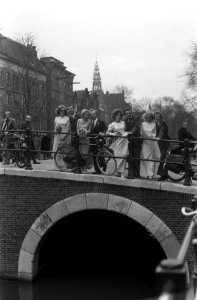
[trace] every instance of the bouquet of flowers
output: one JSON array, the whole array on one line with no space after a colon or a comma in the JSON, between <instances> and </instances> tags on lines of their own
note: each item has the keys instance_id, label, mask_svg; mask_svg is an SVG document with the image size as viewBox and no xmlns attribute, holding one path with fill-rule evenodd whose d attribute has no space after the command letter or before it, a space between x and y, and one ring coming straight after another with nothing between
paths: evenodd
<instances>
[{"instance_id":1,"label":"bouquet of flowers","mask_svg":"<svg viewBox=\"0 0 197 300\"><path fill-rule=\"evenodd\" d=\"M57 134L58 133L61 133L62 132L62 128L59 124L56 129Z\"/></svg>"},{"instance_id":2,"label":"bouquet of flowers","mask_svg":"<svg viewBox=\"0 0 197 300\"><path fill-rule=\"evenodd\" d=\"M85 138L87 135L87 130L85 128L82 128L78 129L78 136L81 138Z\"/></svg>"}]
</instances>

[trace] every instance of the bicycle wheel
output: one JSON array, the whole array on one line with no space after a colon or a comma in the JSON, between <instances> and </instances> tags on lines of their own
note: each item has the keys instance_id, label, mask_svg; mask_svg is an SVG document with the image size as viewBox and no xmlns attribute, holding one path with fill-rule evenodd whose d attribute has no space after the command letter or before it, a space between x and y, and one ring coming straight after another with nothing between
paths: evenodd
<instances>
[{"instance_id":1,"label":"bicycle wheel","mask_svg":"<svg viewBox=\"0 0 197 300\"><path fill-rule=\"evenodd\" d=\"M24 168L26 164L27 160L27 157L25 151L17 151L16 156L15 154L16 164L19 168Z\"/></svg>"},{"instance_id":2,"label":"bicycle wheel","mask_svg":"<svg viewBox=\"0 0 197 300\"><path fill-rule=\"evenodd\" d=\"M116 160L113 156L113 155L110 151L106 150L103 150L99 151L96 157L96 162L98 167L102 174L108 175L112 175L116 172L117 168L117 165Z\"/></svg>"},{"instance_id":3,"label":"bicycle wheel","mask_svg":"<svg viewBox=\"0 0 197 300\"><path fill-rule=\"evenodd\" d=\"M75 170L76 166L75 149L72 147L68 145L61 145L63 146L59 146L54 155L54 160L56 165L59 170L64 171L71 172Z\"/></svg>"},{"instance_id":4,"label":"bicycle wheel","mask_svg":"<svg viewBox=\"0 0 197 300\"><path fill-rule=\"evenodd\" d=\"M185 172L183 171L178 172L180 173L176 173L172 171L168 170L168 178L172 181L177 182L182 181L185 177Z\"/></svg>"}]
</instances>

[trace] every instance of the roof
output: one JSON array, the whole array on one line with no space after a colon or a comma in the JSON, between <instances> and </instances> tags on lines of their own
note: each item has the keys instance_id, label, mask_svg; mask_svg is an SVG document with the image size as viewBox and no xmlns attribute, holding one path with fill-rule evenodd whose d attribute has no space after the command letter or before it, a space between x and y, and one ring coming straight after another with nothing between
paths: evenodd
<instances>
[{"instance_id":1,"label":"roof","mask_svg":"<svg viewBox=\"0 0 197 300\"><path fill-rule=\"evenodd\" d=\"M53 69L54 65L55 66L59 69L61 69L65 73L71 76L72 77L76 76L75 75L75 74L67 70L67 68L62 61L59 60L51 56L49 57L42 57L41 59L42 63L46 64L48 67Z\"/></svg>"},{"instance_id":2,"label":"roof","mask_svg":"<svg viewBox=\"0 0 197 300\"><path fill-rule=\"evenodd\" d=\"M24 67L28 67L30 69L45 73L46 71L44 67L40 61L37 56L37 51L35 46L31 45L27 46L17 41L15 41L7 37L1 35L0 38L0 45L1 45L0 49L0 53L4 58L9 60L14 63L20 65Z\"/></svg>"},{"instance_id":3,"label":"roof","mask_svg":"<svg viewBox=\"0 0 197 300\"><path fill-rule=\"evenodd\" d=\"M111 93L107 92L106 94L102 93L99 93L98 98L100 106L100 108L105 109L106 107L110 107L112 110L116 108L124 109L125 105L124 96L124 94L120 93Z\"/></svg>"},{"instance_id":4,"label":"roof","mask_svg":"<svg viewBox=\"0 0 197 300\"><path fill-rule=\"evenodd\" d=\"M87 107L91 108L95 108L98 109L99 104L98 102L98 98L96 94L91 92L86 88L85 90L81 90L75 91L74 97L77 101L77 104L83 108L87 108Z\"/></svg>"}]
</instances>

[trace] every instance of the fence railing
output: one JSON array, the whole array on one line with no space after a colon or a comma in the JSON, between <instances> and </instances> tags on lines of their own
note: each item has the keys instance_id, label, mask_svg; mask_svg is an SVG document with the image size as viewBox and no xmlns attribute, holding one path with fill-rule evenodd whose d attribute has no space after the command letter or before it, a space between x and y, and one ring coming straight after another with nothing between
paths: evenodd
<instances>
[{"instance_id":1,"label":"fence railing","mask_svg":"<svg viewBox=\"0 0 197 300\"><path fill-rule=\"evenodd\" d=\"M105 134L102 134L103 138L107 139L111 138L116 139L120 138L124 138L128 139L129 143L133 144L133 141L139 140L142 142L145 140L157 141L161 141L164 143L172 144L181 145L182 150L182 154L184 158L183 162L173 162L174 165L180 165L184 166L185 176L183 185L187 186L191 186L192 181L191 178L191 173L190 171L191 167L195 167L197 164L193 165L190 160L190 145L193 144L197 145L197 141L191 141L187 140L183 141L175 140L166 140L155 138L150 138L136 137L129 135L129 140L127 136L113 136ZM59 132L59 133L52 131L37 131L25 130L27 131L21 130L11 130L6 133L13 134L17 133L20 134L24 134L26 138L26 149L21 150L17 149L3 149L4 152L12 150L19 151L25 151L27 159L25 170L32 170L33 168L31 162L31 152L36 152L36 153L41 151L41 149L31 150L31 141L32 137L37 136L42 136L46 134L50 135L63 134L75 136L76 140L76 160L78 164L79 150L80 140L76 133L69 133ZM137 160L150 161L155 162L166 163L166 160L145 159L137 157L132 157L129 152L130 159ZM92 138L99 136L94 134L88 134L88 138ZM81 173L80 166L79 164L76 172ZM53 154L56 152L50 151L45 151L43 152ZM114 156L114 158L124 158L126 157L120 156ZM1 136L5 131L0 131ZM91 156L95 154L87 154Z\"/></svg>"},{"instance_id":2,"label":"fence railing","mask_svg":"<svg viewBox=\"0 0 197 300\"><path fill-rule=\"evenodd\" d=\"M197 268L196 270L197 262L197 196L194 196L191 202L191 208L182 208L182 212L186 217L193 216L188 228L177 256L175 259L168 259L162 260L156 269L156 275L157 285L160 292L159 300L177 299L182 300L191 299L189 300L197 299ZM191 280L189 284L188 269L186 263L191 246L193 246L194 253L195 257L195 263L191 272Z\"/></svg>"}]
</instances>

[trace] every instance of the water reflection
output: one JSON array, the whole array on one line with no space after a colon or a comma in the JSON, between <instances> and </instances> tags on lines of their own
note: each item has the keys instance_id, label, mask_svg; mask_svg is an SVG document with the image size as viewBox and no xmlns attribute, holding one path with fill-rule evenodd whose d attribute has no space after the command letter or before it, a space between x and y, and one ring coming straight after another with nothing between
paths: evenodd
<instances>
[{"instance_id":1,"label":"water reflection","mask_svg":"<svg viewBox=\"0 0 197 300\"><path fill-rule=\"evenodd\" d=\"M58 278L44 278L32 284L28 283L20 283L16 281L2 280L0 282L0 299L3 300L84 300L121 300L144 299L152 299L156 295L156 291L153 282L145 280L124 278L92 277L84 276L86 277Z\"/></svg>"}]
</instances>

